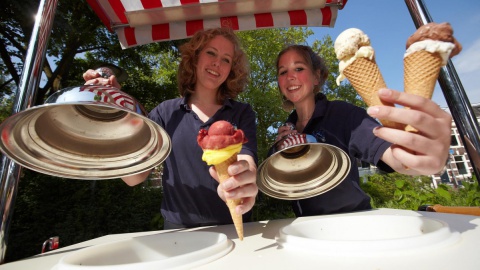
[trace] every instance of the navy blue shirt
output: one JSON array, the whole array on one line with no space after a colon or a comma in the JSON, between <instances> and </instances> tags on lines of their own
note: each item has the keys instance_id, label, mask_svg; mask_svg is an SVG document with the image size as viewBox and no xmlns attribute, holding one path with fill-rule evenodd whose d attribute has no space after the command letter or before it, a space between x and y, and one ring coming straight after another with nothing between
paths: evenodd
<instances>
[{"instance_id":1,"label":"navy blue shirt","mask_svg":"<svg viewBox=\"0 0 480 270\"><path fill-rule=\"evenodd\" d=\"M161 208L161 212L166 221L187 227L227 224L232 224L232 219L225 202L221 200L217 193L218 182L209 175L209 166L202 159L203 150L197 143L197 135L200 129L207 128L216 121L221 120L228 121L244 132L248 142L244 144L240 153L250 155L257 162L257 149L255 117L255 113L250 105L232 100L226 100L221 108L205 124L190 108L185 97L165 101L160 104L149 113L149 118L157 123L166 130L172 140L172 149L170 155L165 159L162 180L164 194ZM245 222L250 219L251 211L244 216Z\"/></svg>"},{"instance_id":2,"label":"navy blue shirt","mask_svg":"<svg viewBox=\"0 0 480 270\"><path fill-rule=\"evenodd\" d=\"M356 158L377 166L384 171L391 172L391 168L380 160L381 157L387 148L392 144L377 137L373 133L373 129L381 124L367 114L365 110L346 102L340 101L328 101L326 97L321 93L316 94L316 101L315 110L312 117L302 133L314 135L318 142L326 143L339 147L349 155L352 166L350 171L346 178L336 187L326 193L307 199L293 201L293 210L297 216L305 216L338 213L356 211L360 210L371 209L370 198L359 186L359 173L356 167ZM289 116L287 122L296 123L298 118L296 111L293 111Z\"/></svg>"}]
</instances>

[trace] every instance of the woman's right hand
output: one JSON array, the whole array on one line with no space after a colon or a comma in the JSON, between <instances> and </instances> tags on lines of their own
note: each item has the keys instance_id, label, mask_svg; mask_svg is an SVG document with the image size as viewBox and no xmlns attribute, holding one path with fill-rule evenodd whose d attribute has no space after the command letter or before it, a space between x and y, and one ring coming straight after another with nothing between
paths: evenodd
<instances>
[{"instance_id":1,"label":"woman's right hand","mask_svg":"<svg viewBox=\"0 0 480 270\"><path fill-rule=\"evenodd\" d=\"M91 69L88 69L83 75L83 77L85 81L85 85L92 85L90 84L99 85L112 86L116 88L121 89L121 87L116 78L115 75L110 76L109 78L105 78L101 77L101 74L95 70Z\"/></svg>"}]
</instances>

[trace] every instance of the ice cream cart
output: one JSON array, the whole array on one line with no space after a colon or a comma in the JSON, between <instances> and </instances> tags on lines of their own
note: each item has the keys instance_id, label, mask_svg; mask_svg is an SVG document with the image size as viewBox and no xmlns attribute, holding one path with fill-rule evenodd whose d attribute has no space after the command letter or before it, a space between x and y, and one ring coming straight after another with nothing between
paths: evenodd
<instances>
[{"instance_id":1,"label":"ice cream cart","mask_svg":"<svg viewBox=\"0 0 480 270\"><path fill-rule=\"evenodd\" d=\"M146 1L114 1L86 0L108 28L116 33L123 48L167 40L189 38L197 29L222 26L229 26L239 31L265 28L299 26L334 26L336 18L344 7L348 9L347 0L301 1L254 1L250 0L234 1ZM57 0L46 0L41 2L22 77L22 83L17 95L18 102L14 107L17 113L30 106L40 79L41 64L45 55L46 46L57 3ZM478 124L451 62L442 69L439 81L455 121L468 148L467 151L472 160L478 160L480 145ZM2 163L2 197L1 201L2 219L0 243L3 255L7 246L8 228L11 218L10 214L15 200L21 167L5 157ZM405 1L417 27L431 21L423 1ZM433 226L439 230L444 227L444 223L440 222ZM474 167L478 179L480 169L477 163ZM274 245L283 239L271 242L267 245ZM261 231L262 235L273 231ZM263 226L261 222L254 226ZM448 236L454 241L455 236ZM241 260L241 255L235 260Z\"/></svg>"}]
</instances>

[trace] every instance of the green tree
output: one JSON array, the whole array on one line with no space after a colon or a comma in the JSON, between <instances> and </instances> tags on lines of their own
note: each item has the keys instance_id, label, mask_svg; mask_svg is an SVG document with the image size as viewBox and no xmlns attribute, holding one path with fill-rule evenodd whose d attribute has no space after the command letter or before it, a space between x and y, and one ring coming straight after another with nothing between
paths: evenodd
<instances>
[{"instance_id":1,"label":"green tree","mask_svg":"<svg viewBox=\"0 0 480 270\"><path fill-rule=\"evenodd\" d=\"M458 188L454 188L444 184L440 184L437 188L432 187L430 176L410 176L397 173L391 173L389 174L377 174L368 176L368 181L361 183L361 187L372 199L372 205L376 208L391 208L400 209L417 210L420 205L427 205L440 204L446 206L480 206L480 188L476 182L465 182Z\"/></svg>"},{"instance_id":2,"label":"green tree","mask_svg":"<svg viewBox=\"0 0 480 270\"><path fill-rule=\"evenodd\" d=\"M62 78L66 77L76 55L89 50L99 35L105 36L107 33L101 26L99 19L91 12L84 12L89 9L85 1L59 1L47 53L53 61L45 61L43 71L47 79L44 87L40 87L37 92L37 104L43 103L43 99L47 93L52 93L60 88ZM8 72L7 74L11 77L17 86L19 85L21 73L32 31L34 22L34 16L38 9L39 1L31 0L20 1L4 0L2 4L4 9L0 16L0 54Z\"/></svg>"},{"instance_id":3,"label":"green tree","mask_svg":"<svg viewBox=\"0 0 480 270\"><path fill-rule=\"evenodd\" d=\"M12 111L13 97L2 97L4 98L0 98L0 123L4 121L3 120L10 116Z\"/></svg>"}]
</instances>

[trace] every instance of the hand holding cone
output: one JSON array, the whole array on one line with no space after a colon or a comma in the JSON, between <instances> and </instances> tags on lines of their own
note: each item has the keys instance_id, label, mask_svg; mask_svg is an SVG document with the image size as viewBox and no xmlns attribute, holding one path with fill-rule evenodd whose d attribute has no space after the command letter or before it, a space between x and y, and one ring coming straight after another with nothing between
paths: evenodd
<instances>
[{"instance_id":1,"label":"hand holding cone","mask_svg":"<svg viewBox=\"0 0 480 270\"><path fill-rule=\"evenodd\" d=\"M462 48L461 44L453 37L453 31L449 23L429 23L419 28L407 41L407 50L404 56L404 92L431 99L440 68L446 64L448 59L458 54ZM335 52L339 61L339 76L337 80L338 86L344 78L348 79L357 92L368 106L380 105L389 106L394 106L394 104L382 102L377 93L380 88L386 88L386 85L378 67L375 62L374 51L370 44L369 38L360 30L353 27L342 32L335 41ZM380 119L384 126L413 132L417 130L411 126Z\"/></svg>"},{"instance_id":2,"label":"hand holding cone","mask_svg":"<svg viewBox=\"0 0 480 270\"><path fill-rule=\"evenodd\" d=\"M208 131L204 129L201 129L197 137L197 141L199 145L204 151L202 158L209 165L214 165L217 172L219 182L221 184L226 180L231 177L228 173L228 167L232 164L237 161L237 156L242 147L242 144L247 142L247 141L242 130L234 128L228 121L217 121L211 125ZM226 203L229 209L235 227L240 240L243 240L243 224L242 215L236 212L236 206L242 203L240 199L227 199Z\"/></svg>"}]
</instances>

